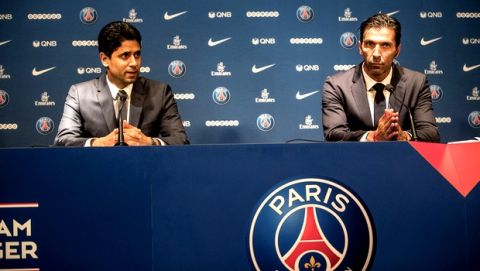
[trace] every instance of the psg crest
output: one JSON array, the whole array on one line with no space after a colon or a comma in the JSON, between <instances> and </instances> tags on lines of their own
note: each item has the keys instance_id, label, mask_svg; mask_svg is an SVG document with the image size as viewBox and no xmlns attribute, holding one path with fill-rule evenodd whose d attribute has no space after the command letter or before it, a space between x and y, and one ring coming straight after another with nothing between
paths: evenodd
<instances>
[{"instance_id":1,"label":"psg crest","mask_svg":"<svg viewBox=\"0 0 480 271\"><path fill-rule=\"evenodd\" d=\"M367 270L373 259L375 246L375 235L373 222L366 207L356 194L339 182L316 178L304 178L286 182L274 187L270 193L263 197L254 213L249 234L249 251L252 264L256 270L334 270L342 271L351 270Z\"/></svg>"}]
</instances>

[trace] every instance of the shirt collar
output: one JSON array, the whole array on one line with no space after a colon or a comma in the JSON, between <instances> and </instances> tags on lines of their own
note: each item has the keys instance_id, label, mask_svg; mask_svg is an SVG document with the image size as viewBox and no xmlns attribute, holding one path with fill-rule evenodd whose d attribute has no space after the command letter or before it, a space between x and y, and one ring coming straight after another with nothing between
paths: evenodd
<instances>
[{"instance_id":1,"label":"shirt collar","mask_svg":"<svg viewBox=\"0 0 480 271\"><path fill-rule=\"evenodd\" d=\"M364 78L367 91L371 90L373 86L377 83L381 83L385 85L387 85L391 83L391 81L393 73L393 67L391 67L389 73L385 79L383 81L379 82L376 81L369 76L366 72L364 68L365 63L363 63L362 66L362 73Z\"/></svg>"},{"instance_id":2,"label":"shirt collar","mask_svg":"<svg viewBox=\"0 0 480 271\"><path fill-rule=\"evenodd\" d=\"M109 80L108 75L106 76L107 84L111 93L113 99L115 99L120 89ZM132 83L123 88L123 89L128 95L129 99L130 98L132 91L133 87L133 83Z\"/></svg>"}]
</instances>

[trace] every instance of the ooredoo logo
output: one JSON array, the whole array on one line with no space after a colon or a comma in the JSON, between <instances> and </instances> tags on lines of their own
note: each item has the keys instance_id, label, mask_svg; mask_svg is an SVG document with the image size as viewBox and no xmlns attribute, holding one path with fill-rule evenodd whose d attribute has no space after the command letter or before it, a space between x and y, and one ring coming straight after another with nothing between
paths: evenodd
<instances>
[{"instance_id":1,"label":"ooredoo logo","mask_svg":"<svg viewBox=\"0 0 480 271\"><path fill-rule=\"evenodd\" d=\"M258 270L367 270L373 258L375 245L375 234L373 222L366 207L359 197L350 189L339 182L320 178L304 178L289 181L279 184L261 199L254 213L249 234L249 252L253 267Z\"/></svg>"}]
</instances>

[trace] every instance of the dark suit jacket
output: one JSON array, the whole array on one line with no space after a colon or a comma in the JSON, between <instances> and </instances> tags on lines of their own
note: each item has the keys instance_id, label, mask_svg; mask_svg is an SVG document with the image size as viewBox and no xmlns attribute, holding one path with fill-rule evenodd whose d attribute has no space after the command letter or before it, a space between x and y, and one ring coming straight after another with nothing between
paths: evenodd
<instances>
[{"instance_id":1,"label":"dark suit jacket","mask_svg":"<svg viewBox=\"0 0 480 271\"><path fill-rule=\"evenodd\" d=\"M89 138L106 136L118 126L116 120L112 96L106 80L106 74L98 78L73 85L70 89L65 104L63 114L54 143L61 146L83 146ZM131 94L130 113L129 123L141 129L146 136L159 138L168 144L188 144L188 140L170 87L166 84L145 78L139 77L134 83Z\"/></svg>"},{"instance_id":2,"label":"dark suit jacket","mask_svg":"<svg viewBox=\"0 0 480 271\"><path fill-rule=\"evenodd\" d=\"M322 107L324 135L326 141L358 141L368 131L376 130L372 124L365 83L362 72L362 63L349 70L327 77L323 89ZM393 65L393 73L391 83L394 88L394 94L397 99L391 96L389 102L392 108L399 113L399 123L402 129L411 133L411 127L408 115L408 111L406 107L402 105L401 101L411 109L418 137L420 141L434 142L440 142L439 132L434 119L430 89L425 75L402 67L398 65Z\"/></svg>"}]
</instances>

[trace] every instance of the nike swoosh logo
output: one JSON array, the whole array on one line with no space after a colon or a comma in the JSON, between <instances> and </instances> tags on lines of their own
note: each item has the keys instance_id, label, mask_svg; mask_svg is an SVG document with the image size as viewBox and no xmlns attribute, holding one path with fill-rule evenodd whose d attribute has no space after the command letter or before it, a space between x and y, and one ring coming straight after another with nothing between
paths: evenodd
<instances>
[{"instance_id":1,"label":"nike swoosh logo","mask_svg":"<svg viewBox=\"0 0 480 271\"><path fill-rule=\"evenodd\" d=\"M164 17L164 19L168 21L169 20L171 20L188 12L189 11L185 11L181 12L169 15L168 12L165 12Z\"/></svg>"},{"instance_id":2,"label":"nike swoosh logo","mask_svg":"<svg viewBox=\"0 0 480 271\"><path fill-rule=\"evenodd\" d=\"M480 67L480 64L473 66L469 66L471 67L466 66L466 64L464 64L463 69L464 72L468 72L475 69Z\"/></svg>"},{"instance_id":3,"label":"nike swoosh logo","mask_svg":"<svg viewBox=\"0 0 480 271\"><path fill-rule=\"evenodd\" d=\"M10 42L11 42L11 40L7 40L7 41L0 42L0 46L1 46Z\"/></svg>"},{"instance_id":4,"label":"nike swoosh logo","mask_svg":"<svg viewBox=\"0 0 480 271\"><path fill-rule=\"evenodd\" d=\"M424 40L423 36L420 42L422 46L426 46L441 39L443 38L441 37L436 38L429 40Z\"/></svg>"},{"instance_id":5,"label":"nike swoosh logo","mask_svg":"<svg viewBox=\"0 0 480 271\"><path fill-rule=\"evenodd\" d=\"M277 64L271 64L269 65L257 68L256 65L253 65L251 71L254 73L258 73L270 68L276 65Z\"/></svg>"},{"instance_id":6,"label":"nike swoosh logo","mask_svg":"<svg viewBox=\"0 0 480 271\"><path fill-rule=\"evenodd\" d=\"M231 37L223 39L222 40L214 41L210 38L208 42L208 46L213 47L218 45L231 39Z\"/></svg>"},{"instance_id":7,"label":"nike swoosh logo","mask_svg":"<svg viewBox=\"0 0 480 271\"><path fill-rule=\"evenodd\" d=\"M396 11L385 14L388 16L391 16L396 14L400 12L400 10L398 10Z\"/></svg>"},{"instance_id":8,"label":"nike swoosh logo","mask_svg":"<svg viewBox=\"0 0 480 271\"><path fill-rule=\"evenodd\" d=\"M56 68L55 66L53 67L51 67L43 70L37 71L35 66L34 69L32 71L32 75L34 76L38 76L43 74L47 72Z\"/></svg>"},{"instance_id":9,"label":"nike swoosh logo","mask_svg":"<svg viewBox=\"0 0 480 271\"><path fill-rule=\"evenodd\" d=\"M299 91L297 91L296 95L296 99L298 100L302 100L319 92L318 89L317 91L313 91L308 93L302 94L301 95Z\"/></svg>"}]
</instances>

